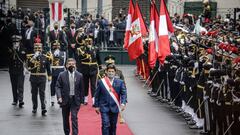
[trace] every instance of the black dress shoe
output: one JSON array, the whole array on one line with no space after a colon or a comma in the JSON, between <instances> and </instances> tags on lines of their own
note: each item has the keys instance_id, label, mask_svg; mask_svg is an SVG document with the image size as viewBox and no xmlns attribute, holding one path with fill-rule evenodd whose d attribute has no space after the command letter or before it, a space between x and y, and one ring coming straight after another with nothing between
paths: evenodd
<instances>
[{"instance_id":1,"label":"black dress shoe","mask_svg":"<svg viewBox=\"0 0 240 135\"><path fill-rule=\"evenodd\" d=\"M42 116L46 116L46 114L47 110L42 110Z\"/></svg>"},{"instance_id":2,"label":"black dress shoe","mask_svg":"<svg viewBox=\"0 0 240 135\"><path fill-rule=\"evenodd\" d=\"M183 119L187 120L185 121L190 121L194 119L191 117L187 117Z\"/></svg>"},{"instance_id":3,"label":"black dress shoe","mask_svg":"<svg viewBox=\"0 0 240 135\"><path fill-rule=\"evenodd\" d=\"M159 96L155 93L151 93L150 96L152 97L156 97Z\"/></svg>"},{"instance_id":4,"label":"black dress shoe","mask_svg":"<svg viewBox=\"0 0 240 135\"><path fill-rule=\"evenodd\" d=\"M12 102L12 105L17 105L17 102Z\"/></svg>"},{"instance_id":5,"label":"black dress shoe","mask_svg":"<svg viewBox=\"0 0 240 135\"><path fill-rule=\"evenodd\" d=\"M192 120L191 120L186 123L189 125L195 125L196 123L196 121Z\"/></svg>"},{"instance_id":6,"label":"black dress shoe","mask_svg":"<svg viewBox=\"0 0 240 135\"><path fill-rule=\"evenodd\" d=\"M200 135L201 134L209 135L210 133L207 131L200 131Z\"/></svg>"},{"instance_id":7,"label":"black dress shoe","mask_svg":"<svg viewBox=\"0 0 240 135\"><path fill-rule=\"evenodd\" d=\"M24 102L20 102L19 104L19 108L23 108Z\"/></svg>"},{"instance_id":8,"label":"black dress shoe","mask_svg":"<svg viewBox=\"0 0 240 135\"><path fill-rule=\"evenodd\" d=\"M37 113L37 109L33 109L32 112L34 114L36 114Z\"/></svg>"},{"instance_id":9,"label":"black dress shoe","mask_svg":"<svg viewBox=\"0 0 240 135\"><path fill-rule=\"evenodd\" d=\"M185 118L191 117L193 116L187 113L182 116Z\"/></svg>"},{"instance_id":10,"label":"black dress shoe","mask_svg":"<svg viewBox=\"0 0 240 135\"><path fill-rule=\"evenodd\" d=\"M203 127L201 126L193 125L188 127L191 129L203 129Z\"/></svg>"}]
</instances>

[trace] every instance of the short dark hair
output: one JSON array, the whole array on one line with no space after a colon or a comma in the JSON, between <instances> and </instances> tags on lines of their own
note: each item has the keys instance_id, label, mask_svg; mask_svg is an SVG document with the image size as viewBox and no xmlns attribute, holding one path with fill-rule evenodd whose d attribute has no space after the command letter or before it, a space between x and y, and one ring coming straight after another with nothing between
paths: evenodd
<instances>
[{"instance_id":1,"label":"short dark hair","mask_svg":"<svg viewBox=\"0 0 240 135\"><path fill-rule=\"evenodd\" d=\"M69 58L67 59L67 63L68 63L72 61L75 63L76 63L76 60L73 58Z\"/></svg>"},{"instance_id":2,"label":"short dark hair","mask_svg":"<svg viewBox=\"0 0 240 135\"><path fill-rule=\"evenodd\" d=\"M116 73L116 66L113 64L108 64L106 70L108 71L110 69L114 69Z\"/></svg>"}]
</instances>

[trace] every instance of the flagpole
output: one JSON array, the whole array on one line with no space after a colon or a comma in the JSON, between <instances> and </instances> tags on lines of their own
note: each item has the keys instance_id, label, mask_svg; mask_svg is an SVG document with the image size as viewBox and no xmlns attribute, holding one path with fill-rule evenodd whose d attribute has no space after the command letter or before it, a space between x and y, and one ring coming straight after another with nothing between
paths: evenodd
<instances>
[{"instance_id":1,"label":"flagpole","mask_svg":"<svg viewBox=\"0 0 240 135\"><path fill-rule=\"evenodd\" d=\"M143 58L141 58L141 60L143 71L143 78L146 79L146 75L144 62Z\"/></svg>"}]
</instances>

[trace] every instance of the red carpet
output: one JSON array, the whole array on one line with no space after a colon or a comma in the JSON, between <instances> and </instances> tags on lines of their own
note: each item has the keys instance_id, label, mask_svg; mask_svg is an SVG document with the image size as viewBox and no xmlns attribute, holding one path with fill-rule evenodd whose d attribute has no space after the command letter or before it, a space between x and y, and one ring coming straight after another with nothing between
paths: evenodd
<instances>
[{"instance_id":1,"label":"red carpet","mask_svg":"<svg viewBox=\"0 0 240 135\"><path fill-rule=\"evenodd\" d=\"M96 113L93 107L92 108L92 103L89 103L87 106L83 105L80 108L80 110L78 114L79 128L79 135L101 135L101 118L100 113L98 116ZM119 124L119 122L118 121L117 130L117 135L133 135L133 134L125 122L125 124ZM89 100L90 102L90 99Z\"/></svg>"}]
</instances>

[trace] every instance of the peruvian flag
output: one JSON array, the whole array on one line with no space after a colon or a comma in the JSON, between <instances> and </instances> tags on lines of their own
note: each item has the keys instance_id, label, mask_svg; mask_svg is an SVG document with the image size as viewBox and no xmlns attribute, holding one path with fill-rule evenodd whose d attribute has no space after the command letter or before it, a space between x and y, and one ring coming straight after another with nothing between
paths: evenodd
<instances>
[{"instance_id":1,"label":"peruvian flag","mask_svg":"<svg viewBox=\"0 0 240 135\"><path fill-rule=\"evenodd\" d=\"M138 11L138 16L140 21L141 27L141 32L143 37L147 36L148 32L148 30L146 26L143 18L142 15L140 8L138 3L136 1L135 9L137 13Z\"/></svg>"},{"instance_id":2,"label":"peruvian flag","mask_svg":"<svg viewBox=\"0 0 240 135\"><path fill-rule=\"evenodd\" d=\"M51 4L52 10L52 19L57 22L58 20L59 22L62 18L62 9L63 11L62 7L62 3L58 2L55 2Z\"/></svg>"},{"instance_id":3,"label":"peruvian flag","mask_svg":"<svg viewBox=\"0 0 240 135\"><path fill-rule=\"evenodd\" d=\"M151 3L150 12L150 24L149 37L149 41L148 52L149 56L148 59L148 63L151 69L153 69L156 63L156 62L158 55L158 44L159 40L158 37L159 23L158 25L159 19L159 15L156 7L155 2L152 1Z\"/></svg>"},{"instance_id":4,"label":"peruvian flag","mask_svg":"<svg viewBox=\"0 0 240 135\"><path fill-rule=\"evenodd\" d=\"M124 41L124 48L127 49L129 44L130 31L132 20L132 19L134 12L134 6L132 0L130 0L129 5L128 15L127 18L126 29Z\"/></svg>"},{"instance_id":5,"label":"peruvian flag","mask_svg":"<svg viewBox=\"0 0 240 135\"><path fill-rule=\"evenodd\" d=\"M173 33L174 31L174 29L168 13L164 0L161 0L160 5L160 10L159 27L159 34L158 32L159 38L159 44L158 55L160 63L163 64L166 57L167 56L171 54L170 48L169 33Z\"/></svg>"},{"instance_id":6,"label":"peruvian flag","mask_svg":"<svg viewBox=\"0 0 240 135\"><path fill-rule=\"evenodd\" d=\"M133 60L140 56L140 55L144 53L143 43L142 39L142 35L147 34L145 33L141 33L144 32L144 27L146 30L145 22L144 24L143 19L141 13L139 9L138 4L136 4L135 12L134 12L130 29L129 40L128 48L127 48L130 60Z\"/></svg>"}]
</instances>

